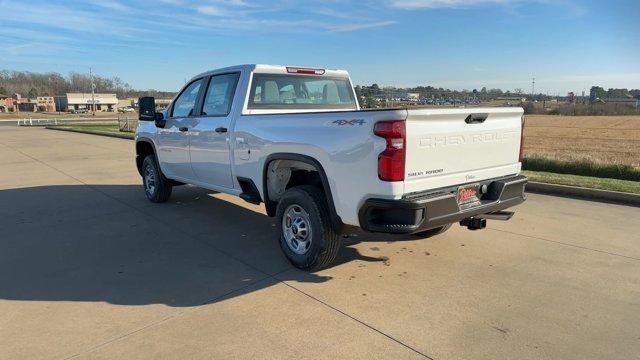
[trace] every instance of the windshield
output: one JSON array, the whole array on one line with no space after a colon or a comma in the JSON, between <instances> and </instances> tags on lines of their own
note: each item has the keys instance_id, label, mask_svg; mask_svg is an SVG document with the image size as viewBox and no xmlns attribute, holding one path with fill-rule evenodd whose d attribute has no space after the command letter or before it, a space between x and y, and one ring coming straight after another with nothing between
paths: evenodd
<instances>
[{"instance_id":1,"label":"windshield","mask_svg":"<svg viewBox=\"0 0 640 360\"><path fill-rule=\"evenodd\" d=\"M254 74L250 92L248 109L356 109L356 104L348 78L311 75L266 74Z\"/></svg>"}]
</instances>

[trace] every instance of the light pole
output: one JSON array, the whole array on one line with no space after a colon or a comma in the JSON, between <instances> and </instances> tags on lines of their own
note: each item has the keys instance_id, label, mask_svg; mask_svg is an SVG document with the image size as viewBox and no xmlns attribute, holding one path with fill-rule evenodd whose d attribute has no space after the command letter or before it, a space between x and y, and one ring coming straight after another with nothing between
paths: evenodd
<instances>
[{"instance_id":1,"label":"light pole","mask_svg":"<svg viewBox=\"0 0 640 360\"><path fill-rule=\"evenodd\" d=\"M90 67L90 75L91 85L92 103L92 115L95 116L95 96L94 89L95 89L92 72L92 70Z\"/></svg>"}]
</instances>

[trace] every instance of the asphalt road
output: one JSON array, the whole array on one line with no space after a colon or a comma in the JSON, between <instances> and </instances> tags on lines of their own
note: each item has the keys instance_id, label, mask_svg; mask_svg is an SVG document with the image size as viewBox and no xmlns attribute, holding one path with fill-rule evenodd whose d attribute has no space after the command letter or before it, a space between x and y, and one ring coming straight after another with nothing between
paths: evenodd
<instances>
[{"instance_id":1,"label":"asphalt road","mask_svg":"<svg viewBox=\"0 0 640 360\"><path fill-rule=\"evenodd\" d=\"M510 222L491 222L484 231L471 232L456 226L444 235L428 239L368 236L346 239L336 265L313 275L293 269L279 252L274 221L264 215L263 208L189 186L177 188L170 203L158 205L146 202L134 164L132 141L32 128L1 127L0 136L0 358L314 358L553 359L628 359L640 357L640 208L531 194Z\"/></svg>"}]
</instances>

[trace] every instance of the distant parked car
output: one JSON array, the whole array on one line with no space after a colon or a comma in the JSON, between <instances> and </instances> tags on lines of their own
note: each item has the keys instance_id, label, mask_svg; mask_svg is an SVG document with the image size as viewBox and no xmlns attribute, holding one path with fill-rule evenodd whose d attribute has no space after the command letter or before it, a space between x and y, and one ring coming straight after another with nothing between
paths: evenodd
<instances>
[{"instance_id":1,"label":"distant parked car","mask_svg":"<svg viewBox=\"0 0 640 360\"><path fill-rule=\"evenodd\" d=\"M130 106L126 106L126 107L119 108L118 111L123 113L134 112L135 110L134 108Z\"/></svg>"},{"instance_id":2,"label":"distant parked car","mask_svg":"<svg viewBox=\"0 0 640 360\"><path fill-rule=\"evenodd\" d=\"M89 110L85 108L82 108L78 109L72 110L72 113L77 114L85 114L89 112Z\"/></svg>"}]
</instances>

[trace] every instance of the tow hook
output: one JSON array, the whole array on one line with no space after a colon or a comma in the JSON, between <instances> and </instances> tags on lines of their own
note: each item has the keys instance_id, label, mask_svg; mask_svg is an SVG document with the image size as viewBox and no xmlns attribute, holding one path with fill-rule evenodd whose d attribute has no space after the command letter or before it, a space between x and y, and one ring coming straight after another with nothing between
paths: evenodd
<instances>
[{"instance_id":1,"label":"tow hook","mask_svg":"<svg viewBox=\"0 0 640 360\"><path fill-rule=\"evenodd\" d=\"M482 218L474 217L470 217L472 218L468 218L461 220L459 224L462 226L466 226L468 230L478 230L482 229L486 227L486 219Z\"/></svg>"}]
</instances>

